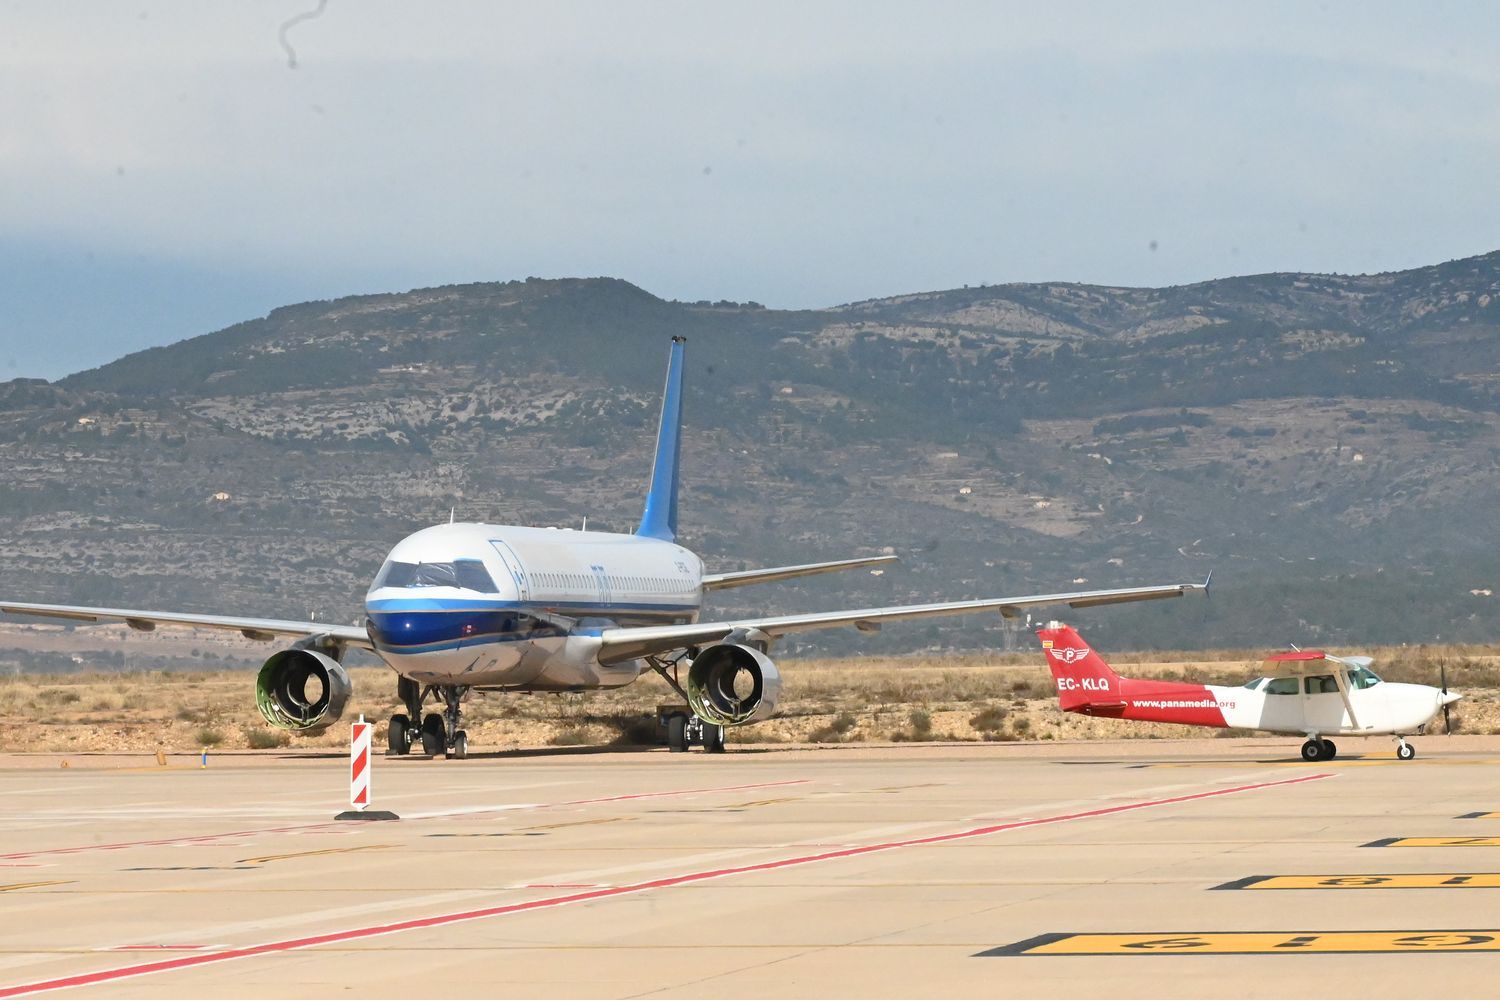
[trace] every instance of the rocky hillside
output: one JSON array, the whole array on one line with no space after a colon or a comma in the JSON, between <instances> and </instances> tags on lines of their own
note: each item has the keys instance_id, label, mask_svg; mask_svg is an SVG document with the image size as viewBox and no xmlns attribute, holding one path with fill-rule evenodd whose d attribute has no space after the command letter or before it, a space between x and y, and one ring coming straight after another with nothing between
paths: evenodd
<instances>
[{"instance_id":1,"label":"rocky hillside","mask_svg":"<svg viewBox=\"0 0 1500 1000\"><path fill-rule=\"evenodd\" d=\"M970 287L791 313L731 302L670 302L616 279L539 280L446 287L306 304L51 383L24 380L0 385L0 575L11 598L355 619L365 585L389 544L416 527L448 518L629 528L638 516L669 334L690 338L683 513L686 540L720 568L896 551L904 562L886 572L730 592L716 607L731 611L809 609L1199 578L1216 570L1212 600L1074 613L1104 647L1500 640L1495 514L1500 493L1500 252L1419 270L1370 276L1270 274L1155 290L1057 284ZM835 651L999 644L1006 639L988 619L891 628L878 638L829 633L795 646Z\"/></svg>"}]
</instances>

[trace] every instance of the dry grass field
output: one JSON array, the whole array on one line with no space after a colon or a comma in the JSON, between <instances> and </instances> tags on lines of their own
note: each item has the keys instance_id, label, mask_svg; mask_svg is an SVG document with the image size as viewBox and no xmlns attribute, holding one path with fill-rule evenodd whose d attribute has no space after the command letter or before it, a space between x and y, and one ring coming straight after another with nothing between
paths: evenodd
<instances>
[{"instance_id":1,"label":"dry grass field","mask_svg":"<svg viewBox=\"0 0 1500 1000\"><path fill-rule=\"evenodd\" d=\"M786 662L781 715L730 733L731 743L807 743L1164 738L1203 733L1186 727L1092 719L1060 713L1052 696L1052 681L1038 654L979 654ZM17 674L0 678L0 751L127 752L276 749L284 746L343 747L348 730L341 724L319 737L293 737L268 728L256 712L252 670L159 670L137 667L114 673ZM653 707L675 700L667 685L650 675L626 688L608 692L559 695L478 695L466 703L466 727L474 750L654 742ZM1454 711L1455 732L1500 734L1500 647L1432 647L1368 650L1386 680L1437 683L1440 665L1446 667L1450 686L1467 696ZM1235 684L1259 673L1258 651L1125 654L1110 658L1117 668L1132 675ZM344 720L364 716L379 723L377 742L384 743L384 722L396 709L394 675L382 668L352 669L355 691Z\"/></svg>"}]
</instances>

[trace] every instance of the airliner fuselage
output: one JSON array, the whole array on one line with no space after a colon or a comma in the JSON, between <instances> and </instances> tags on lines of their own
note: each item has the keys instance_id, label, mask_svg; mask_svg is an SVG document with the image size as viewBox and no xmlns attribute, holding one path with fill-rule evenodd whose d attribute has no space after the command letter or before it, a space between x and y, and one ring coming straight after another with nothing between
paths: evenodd
<instances>
[{"instance_id":1,"label":"airliner fuselage","mask_svg":"<svg viewBox=\"0 0 1500 1000\"><path fill-rule=\"evenodd\" d=\"M398 673L421 683L551 691L620 686L634 681L643 667L637 659L601 665L588 639L603 628L696 622L701 608L703 565L697 554L675 543L626 534L462 523L430 527L405 538L393 548L366 596L367 627L377 654Z\"/></svg>"}]
</instances>

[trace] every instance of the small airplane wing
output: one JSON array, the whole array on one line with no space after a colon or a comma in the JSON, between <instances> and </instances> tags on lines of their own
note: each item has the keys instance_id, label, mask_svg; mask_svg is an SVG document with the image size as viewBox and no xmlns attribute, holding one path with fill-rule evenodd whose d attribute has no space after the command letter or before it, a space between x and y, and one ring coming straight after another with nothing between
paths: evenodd
<instances>
[{"instance_id":1,"label":"small airplane wing","mask_svg":"<svg viewBox=\"0 0 1500 1000\"><path fill-rule=\"evenodd\" d=\"M773 582L800 577L884 564L897 561L897 556L880 556L815 563L719 574L705 574L702 578L702 587L706 590L727 589L756 584Z\"/></svg>"},{"instance_id":2,"label":"small airplane wing","mask_svg":"<svg viewBox=\"0 0 1500 1000\"><path fill-rule=\"evenodd\" d=\"M1208 589L1206 584L1179 584L1163 586L1022 596L1016 597L748 619L718 622L606 629L602 631L598 660L607 664L722 640L734 634L757 632L773 637L805 630L852 626L864 631L877 631L884 622L992 611L1014 618L1023 608L1059 604L1082 607L1180 597L1189 592Z\"/></svg>"},{"instance_id":3,"label":"small airplane wing","mask_svg":"<svg viewBox=\"0 0 1500 1000\"><path fill-rule=\"evenodd\" d=\"M24 616L61 619L91 623L122 622L139 631L153 631L157 626L196 627L238 632L250 639L267 641L280 637L306 638L316 636L326 636L346 645L373 650L373 644L365 628L308 621L304 622L284 620L57 605L0 602L0 612Z\"/></svg>"}]
</instances>

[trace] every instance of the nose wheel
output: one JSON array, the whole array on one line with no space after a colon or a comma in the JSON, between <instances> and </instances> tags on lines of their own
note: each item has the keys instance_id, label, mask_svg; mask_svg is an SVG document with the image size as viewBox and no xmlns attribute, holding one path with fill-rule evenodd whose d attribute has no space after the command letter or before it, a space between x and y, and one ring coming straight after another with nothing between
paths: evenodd
<instances>
[{"instance_id":1,"label":"nose wheel","mask_svg":"<svg viewBox=\"0 0 1500 1000\"><path fill-rule=\"evenodd\" d=\"M407 709L407 713L392 715L388 728L388 753L397 757L407 754L416 741L420 740L422 752L429 757L443 756L449 759L465 759L468 753L468 735L461 727L461 703L470 688L462 686L422 686L406 678L398 678L398 696ZM423 705L434 701L442 703L442 712L422 713ZM420 726L414 724L413 719L421 719Z\"/></svg>"},{"instance_id":2,"label":"nose wheel","mask_svg":"<svg viewBox=\"0 0 1500 1000\"><path fill-rule=\"evenodd\" d=\"M1416 755L1415 747L1407 743L1403 738L1398 738L1398 744L1396 754L1397 758L1404 761L1413 759Z\"/></svg>"}]
</instances>

